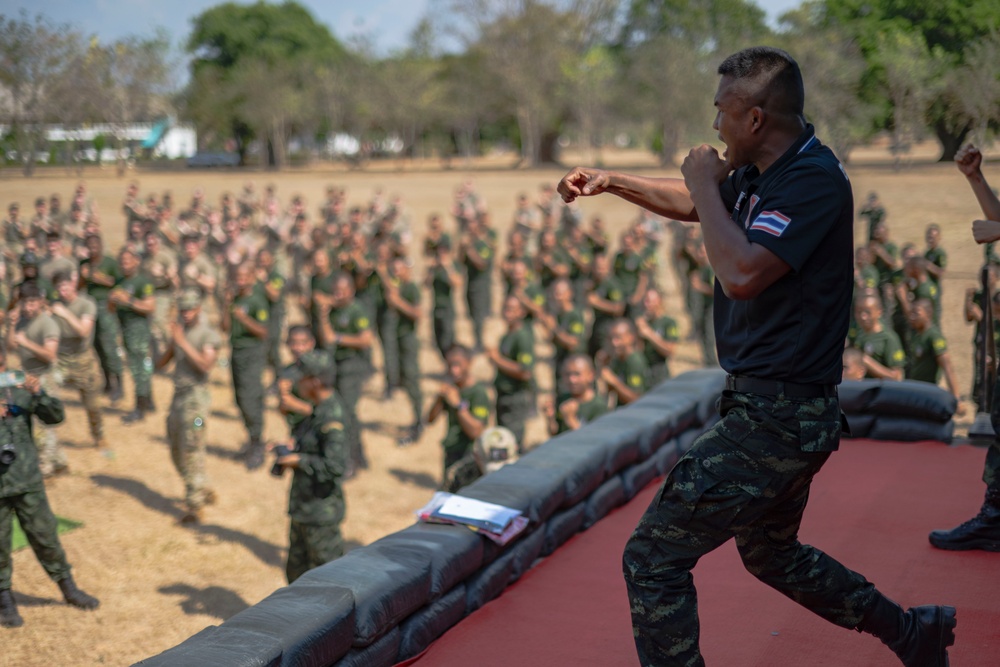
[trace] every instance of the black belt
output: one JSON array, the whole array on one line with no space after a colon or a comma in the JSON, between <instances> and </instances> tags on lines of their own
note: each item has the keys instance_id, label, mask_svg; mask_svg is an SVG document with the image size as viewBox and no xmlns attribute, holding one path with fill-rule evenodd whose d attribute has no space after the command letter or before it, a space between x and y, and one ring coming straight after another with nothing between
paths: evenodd
<instances>
[{"instance_id":1,"label":"black belt","mask_svg":"<svg viewBox=\"0 0 1000 667\"><path fill-rule=\"evenodd\" d=\"M837 385L809 384L804 384L789 382L774 381L756 378L727 375L726 382L726 389L740 392L764 395L783 396L794 398L828 398L837 396Z\"/></svg>"}]
</instances>

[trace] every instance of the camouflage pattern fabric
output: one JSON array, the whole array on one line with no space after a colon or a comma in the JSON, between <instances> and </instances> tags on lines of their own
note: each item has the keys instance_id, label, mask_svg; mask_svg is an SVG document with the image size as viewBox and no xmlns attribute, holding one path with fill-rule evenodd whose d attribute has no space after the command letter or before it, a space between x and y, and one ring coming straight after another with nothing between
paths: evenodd
<instances>
[{"instance_id":1,"label":"camouflage pattern fabric","mask_svg":"<svg viewBox=\"0 0 1000 667\"><path fill-rule=\"evenodd\" d=\"M107 301L99 302L95 326L95 336L94 343L102 370L106 376L111 375L122 376L123 366L118 347L119 322L116 316L108 310Z\"/></svg>"},{"instance_id":2,"label":"camouflage pattern fabric","mask_svg":"<svg viewBox=\"0 0 1000 667\"><path fill-rule=\"evenodd\" d=\"M306 572L333 560L344 554L344 546L339 524L307 524L292 520L290 525L289 538L290 542L286 566L286 576L289 584L293 582Z\"/></svg>"},{"instance_id":3,"label":"camouflage pattern fabric","mask_svg":"<svg viewBox=\"0 0 1000 667\"><path fill-rule=\"evenodd\" d=\"M16 515L32 549L43 568L52 580L58 582L70 575L70 568L58 537L57 520L50 508L44 488L45 487L16 496L0 497L0 590L10 589L12 581L12 516Z\"/></svg>"},{"instance_id":4,"label":"camouflage pattern fabric","mask_svg":"<svg viewBox=\"0 0 1000 667\"><path fill-rule=\"evenodd\" d=\"M266 350L266 342L262 341L254 345L232 348L231 368L235 399L251 439L260 439L263 433L264 395L262 376L267 359Z\"/></svg>"},{"instance_id":5,"label":"camouflage pattern fabric","mask_svg":"<svg viewBox=\"0 0 1000 667\"><path fill-rule=\"evenodd\" d=\"M52 474L56 469L68 467L68 460L65 453L60 446L56 430L42 419L36 416L33 421L33 426L39 445L39 466L43 475L47 476ZM55 394L59 384L57 371L51 371L39 375L40 383L44 392L50 395Z\"/></svg>"},{"instance_id":6,"label":"camouflage pattern fabric","mask_svg":"<svg viewBox=\"0 0 1000 667\"><path fill-rule=\"evenodd\" d=\"M483 475L472 451L445 468L443 481L441 490L452 493L456 493L462 488L470 484Z\"/></svg>"},{"instance_id":7,"label":"camouflage pattern fabric","mask_svg":"<svg viewBox=\"0 0 1000 667\"><path fill-rule=\"evenodd\" d=\"M97 372L92 354L89 350L81 354L67 355L59 355L57 362L57 371L59 383L63 388L71 388L79 391L81 402L87 415L91 436L95 439L100 439L103 435L103 422L98 401Z\"/></svg>"},{"instance_id":8,"label":"camouflage pattern fabric","mask_svg":"<svg viewBox=\"0 0 1000 667\"><path fill-rule=\"evenodd\" d=\"M875 601L876 591L869 582L813 547L799 543L797 535L812 479L838 444L840 432L839 407L837 399L786 399L725 391L721 407L722 420L696 441L673 469L628 542L623 561L637 650L642 665L698 667L705 664L700 652L696 594L691 573L699 558L734 537L745 566L752 575L825 619L846 628L855 628Z\"/></svg>"},{"instance_id":9,"label":"camouflage pattern fabric","mask_svg":"<svg viewBox=\"0 0 1000 667\"><path fill-rule=\"evenodd\" d=\"M151 337L149 323L145 318L133 318L122 323L123 340L128 367L134 383L136 397L151 397L151 380L153 367L150 348L151 344Z\"/></svg>"},{"instance_id":10,"label":"camouflage pattern fabric","mask_svg":"<svg viewBox=\"0 0 1000 667\"><path fill-rule=\"evenodd\" d=\"M185 502L189 510L197 510L205 504L205 498L209 488L205 465L205 436L211 401L208 386L197 386L188 389L175 391L166 421L167 433L172 462L183 480L185 489Z\"/></svg>"}]
</instances>

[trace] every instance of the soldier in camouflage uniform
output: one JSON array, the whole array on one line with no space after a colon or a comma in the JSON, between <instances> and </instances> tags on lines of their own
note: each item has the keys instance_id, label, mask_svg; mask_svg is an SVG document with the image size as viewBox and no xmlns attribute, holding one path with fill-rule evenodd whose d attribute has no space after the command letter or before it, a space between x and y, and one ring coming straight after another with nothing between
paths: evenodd
<instances>
[{"instance_id":1,"label":"soldier in camouflage uniform","mask_svg":"<svg viewBox=\"0 0 1000 667\"><path fill-rule=\"evenodd\" d=\"M21 386L0 389L0 445L10 445L7 455L14 454L13 461L0 462L0 627L20 627L23 622L11 593L12 563L12 516L16 515L34 553L49 577L58 584L66 602L81 609L95 609L100 602L76 587L71 574L71 569L58 538L57 521L50 508L39 468L38 455L33 439L31 422L33 418L50 425L58 424L65 418L62 402L44 391L37 376L29 375ZM0 372L6 370L4 352L0 348Z\"/></svg>"},{"instance_id":2,"label":"soldier in camouflage uniform","mask_svg":"<svg viewBox=\"0 0 1000 667\"><path fill-rule=\"evenodd\" d=\"M256 288L254 269L248 262L237 267L234 283L235 293L227 294L227 304L223 312L222 329L230 334L231 352L230 364L236 402L249 435L249 442L244 452L246 466L251 470L261 467L264 458L263 429L264 395L262 376L266 361L269 313L269 305L265 296Z\"/></svg>"},{"instance_id":3,"label":"soldier in camouflage uniform","mask_svg":"<svg viewBox=\"0 0 1000 667\"><path fill-rule=\"evenodd\" d=\"M951 530L936 530L929 534L929 542L938 549L955 550L981 550L1000 553L1000 374L993 390L991 409L991 422L996 435L987 452L982 479L986 485L984 501L977 515ZM973 235L978 244L992 244L1000 239L1000 201L982 174L983 156L978 148L968 145L959 151L955 158L959 170L967 179L986 219L973 222Z\"/></svg>"},{"instance_id":4,"label":"soldier in camouflage uniform","mask_svg":"<svg viewBox=\"0 0 1000 667\"><path fill-rule=\"evenodd\" d=\"M115 403L123 396L121 382L123 367L118 345L119 323L114 311L109 307L108 296L120 277L117 262L112 258L103 254L103 243L100 236L90 234L85 241L88 250L89 258L81 262L80 271L80 281L89 296L94 299L97 309L94 337L94 343L101 369L105 377L104 390Z\"/></svg>"},{"instance_id":5,"label":"soldier in camouflage uniform","mask_svg":"<svg viewBox=\"0 0 1000 667\"><path fill-rule=\"evenodd\" d=\"M97 448L107 447L103 432L103 421L98 402L98 377L93 350L94 332L98 306L90 296L78 294L77 276L72 273L57 273L54 279L60 300L51 305L50 310L60 328L60 335L57 360L57 378L60 385L78 390L83 407L87 415L91 435Z\"/></svg>"},{"instance_id":6,"label":"soldier in camouflage uniform","mask_svg":"<svg viewBox=\"0 0 1000 667\"><path fill-rule=\"evenodd\" d=\"M163 354L157 361L157 368L163 369L170 361L174 361L174 392L166 422L167 434L173 464L183 480L185 489L185 513L180 520L182 524L192 524L201 522L203 505L215 502L215 494L209 484L205 469L205 437L211 405L211 398L208 383L211 370L215 364L222 341L220 334L201 317L202 296L193 288L181 293L176 301L180 320L171 323Z\"/></svg>"},{"instance_id":7,"label":"soldier in camouflage uniform","mask_svg":"<svg viewBox=\"0 0 1000 667\"><path fill-rule=\"evenodd\" d=\"M142 421L146 413L153 410L151 383L152 370L150 318L155 308L154 287L149 277L140 270L140 255L126 244L119 256L120 280L109 294L108 301L117 314L121 328L128 366L133 380L135 393L135 408L121 419L127 424Z\"/></svg>"},{"instance_id":8,"label":"soldier in camouflage uniform","mask_svg":"<svg viewBox=\"0 0 1000 667\"><path fill-rule=\"evenodd\" d=\"M153 296L155 305L150 321L153 358L158 358L163 355L171 324L171 309L174 301L173 294L178 277L176 259L174 253L162 247L160 235L151 229L144 234L145 250L140 269L150 278L154 288Z\"/></svg>"},{"instance_id":9,"label":"soldier in camouflage uniform","mask_svg":"<svg viewBox=\"0 0 1000 667\"><path fill-rule=\"evenodd\" d=\"M275 459L279 475L286 469L294 470L289 494L290 538L286 574L289 584L311 569L327 563L343 554L343 541L339 527L345 515L345 503L342 483L348 468L348 458L344 410L334 391L334 372L327 356L311 351L302 358L302 376L297 383L300 395L314 406L311 414L296 427L292 451Z\"/></svg>"},{"instance_id":10,"label":"soldier in camouflage uniform","mask_svg":"<svg viewBox=\"0 0 1000 667\"><path fill-rule=\"evenodd\" d=\"M726 59L718 69L722 77L715 100L718 111L714 126L727 148L725 161L707 144L693 149L683 163L681 179L651 179L593 169L575 168L559 184L564 199L610 191L663 216L701 223L709 259L716 272L717 346L722 367L730 373L720 406L721 420L698 439L674 467L628 542L623 561L637 651L642 665L698 667L705 664L700 652L696 593L690 571L701 557L734 537L745 567L757 578L832 623L876 635L909 667L947 664L947 647L954 643L955 608L935 605L902 610L861 576L797 538L812 479L839 444L842 420L837 397L853 282L853 206L850 182L833 152L819 143L803 116L803 85L798 66L785 51L754 46Z\"/></svg>"},{"instance_id":11,"label":"soldier in camouflage uniform","mask_svg":"<svg viewBox=\"0 0 1000 667\"><path fill-rule=\"evenodd\" d=\"M56 365L60 333L59 325L53 317L43 310L44 300L36 284L30 281L21 286L19 309L10 312L7 334L7 350L19 352L21 367L25 372L38 377L42 387L47 393L55 393L58 386L56 378ZM40 455L41 472L46 477L68 472L68 464L66 456L59 444L55 429L48 427L44 421L36 420L34 426L41 442Z\"/></svg>"},{"instance_id":12,"label":"soldier in camouflage uniform","mask_svg":"<svg viewBox=\"0 0 1000 667\"><path fill-rule=\"evenodd\" d=\"M353 475L356 469L369 467L363 447L357 410L363 384L370 372L371 366L367 356L374 342L374 337L368 312L355 298L354 282L350 275L340 272L334 281L332 299L323 306L322 335L327 349L332 351L336 368L336 392L343 408L346 437L350 460L347 476Z\"/></svg>"}]
</instances>

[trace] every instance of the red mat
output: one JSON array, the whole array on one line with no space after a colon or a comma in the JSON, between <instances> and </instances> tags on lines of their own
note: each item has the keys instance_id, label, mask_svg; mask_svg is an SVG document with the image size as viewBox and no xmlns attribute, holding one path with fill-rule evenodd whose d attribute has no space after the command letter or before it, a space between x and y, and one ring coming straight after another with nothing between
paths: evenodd
<instances>
[{"instance_id":1,"label":"red mat","mask_svg":"<svg viewBox=\"0 0 1000 667\"><path fill-rule=\"evenodd\" d=\"M980 480L985 451L967 446L949 447L934 443L903 444L861 441L844 443L815 480L799 537L868 577L885 594L906 606L931 603L954 605L958 610L957 644L950 651L953 667L1000 666L1000 554L936 551L926 542L929 529L954 527L978 511L984 488ZM417 657L403 664L435 667L579 666L636 666L620 553L659 484L659 480L597 525L576 536L491 603L469 616ZM871 667L899 664L878 639L830 625L756 580L744 570L732 541L702 559L695 571L702 627L701 649L709 665L728 667Z\"/></svg>"}]
</instances>

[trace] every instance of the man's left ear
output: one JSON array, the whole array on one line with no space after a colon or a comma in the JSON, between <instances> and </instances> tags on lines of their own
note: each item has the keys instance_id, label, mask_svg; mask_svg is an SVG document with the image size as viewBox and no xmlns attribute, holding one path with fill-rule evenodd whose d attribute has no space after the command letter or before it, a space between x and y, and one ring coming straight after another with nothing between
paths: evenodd
<instances>
[{"instance_id":1,"label":"man's left ear","mask_svg":"<svg viewBox=\"0 0 1000 667\"><path fill-rule=\"evenodd\" d=\"M764 118L764 112L762 108L758 106L756 106L751 109L750 119L751 125L751 131L755 132L760 130L762 126Z\"/></svg>"}]
</instances>

